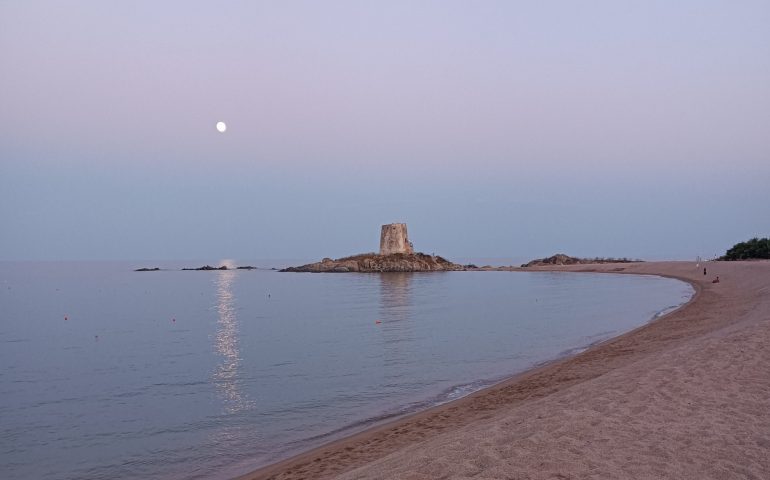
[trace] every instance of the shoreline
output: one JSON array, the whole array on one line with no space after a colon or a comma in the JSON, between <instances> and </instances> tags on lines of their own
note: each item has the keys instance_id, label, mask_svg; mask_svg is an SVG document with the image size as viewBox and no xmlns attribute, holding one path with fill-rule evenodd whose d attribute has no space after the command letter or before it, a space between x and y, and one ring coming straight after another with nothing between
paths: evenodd
<instances>
[{"instance_id":1,"label":"shoreline","mask_svg":"<svg viewBox=\"0 0 770 480\"><path fill-rule=\"evenodd\" d=\"M439 464L444 466L439 472L431 467L429 473L414 478L455 475L457 468L447 467L447 461L463 457L445 458L444 453L415 453L421 451L430 452L430 443L440 443L450 438L455 442L462 442L475 437L464 431L490 422L489 428L499 427L501 416L515 416L527 407L538 409L537 404L564 394L573 388L578 389L595 380L607 377L640 362L655 360L661 354L739 321L734 310L713 321L698 319L718 299L725 283L711 284L712 274L702 278L701 267L696 267L694 262L646 262L635 264L591 264L509 269L513 271L554 271L654 275L682 280L693 286L694 292L690 300L674 310L630 331L600 342L577 354L552 360L460 398L382 423L238 477L239 480L313 478L330 478L351 474L350 478L398 478L411 471L402 469L412 461L424 470L427 465ZM759 270L770 279L770 262L707 262L712 272L728 279L741 270ZM508 467L501 472L522 474L528 470L518 465ZM490 462L488 468L499 469L504 462ZM540 419L551 410L545 409L534 417ZM750 276L735 275L735 279L746 277ZM748 280L756 283L755 275Z\"/></svg>"}]
</instances>

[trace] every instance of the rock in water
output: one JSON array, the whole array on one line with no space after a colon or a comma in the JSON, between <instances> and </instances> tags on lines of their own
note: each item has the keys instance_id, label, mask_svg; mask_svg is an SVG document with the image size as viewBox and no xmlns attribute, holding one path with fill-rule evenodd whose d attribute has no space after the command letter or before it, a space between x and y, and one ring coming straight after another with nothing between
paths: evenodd
<instances>
[{"instance_id":1,"label":"rock in water","mask_svg":"<svg viewBox=\"0 0 770 480\"><path fill-rule=\"evenodd\" d=\"M397 253L386 255L380 255L373 253L357 255L333 260L329 258L325 258L320 262L294 267L284 268L281 272L312 272L316 273L329 272L341 273L348 272L417 272L440 271L457 271L464 270L463 266L451 262L439 256L430 255L419 253Z\"/></svg>"},{"instance_id":2,"label":"rock in water","mask_svg":"<svg viewBox=\"0 0 770 480\"><path fill-rule=\"evenodd\" d=\"M564 265L587 264L620 263L626 263L641 262L641 260L631 260L627 258L601 258L597 257L592 259L572 257L565 254L559 253L547 258L533 260L526 264L520 265L523 267L531 267L555 265L559 266Z\"/></svg>"}]
</instances>

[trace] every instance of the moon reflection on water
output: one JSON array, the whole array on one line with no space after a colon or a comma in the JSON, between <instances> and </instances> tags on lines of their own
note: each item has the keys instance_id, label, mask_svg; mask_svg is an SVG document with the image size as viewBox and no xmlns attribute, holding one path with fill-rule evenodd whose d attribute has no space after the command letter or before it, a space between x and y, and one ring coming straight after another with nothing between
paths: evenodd
<instances>
[{"instance_id":1,"label":"moon reflection on water","mask_svg":"<svg viewBox=\"0 0 770 480\"><path fill-rule=\"evenodd\" d=\"M224 405L224 410L228 413L234 413L251 407L253 403L242 391L241 378L241 361L238 338L239 328L235 305L235 297L232 290L232 286L238 273L231 270L223 270L218 273L215 283L217 290L217 301L216 308L218 315L215 348L221 359L213 374L213 379Z\"/></svg>"}]
</instances>

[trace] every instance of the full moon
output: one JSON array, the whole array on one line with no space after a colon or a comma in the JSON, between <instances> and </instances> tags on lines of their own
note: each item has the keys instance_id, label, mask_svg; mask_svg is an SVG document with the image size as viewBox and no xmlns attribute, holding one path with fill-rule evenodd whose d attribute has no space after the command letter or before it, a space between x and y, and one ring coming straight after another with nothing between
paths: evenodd
<instances>
[{"instance_id":1,"label":"full moon","mask_svg":"<svg viewBox=\"0 0 770 480\"><path fill-rule=\"evenodd\" d=\"M221 121L220 121L216 123L216 128L218 132L223 133L225 132L227 127L225 123Z\"/></svg>"}]
</instances>

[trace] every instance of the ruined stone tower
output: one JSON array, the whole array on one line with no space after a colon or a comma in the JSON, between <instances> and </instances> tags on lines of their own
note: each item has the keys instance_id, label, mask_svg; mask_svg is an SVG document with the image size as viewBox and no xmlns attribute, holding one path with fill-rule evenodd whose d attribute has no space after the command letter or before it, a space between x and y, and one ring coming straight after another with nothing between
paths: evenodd
<instances>
[{"instance_id":1,"label":"ruined stone tower","mask_svg":"<svg viewBox=\"0 0 770 480\"><path fill-rule=\"evenodd\" d=\"M380 250L380 255L388 255L396 253L403 253L410 254L414 252L411 242L408 239L406 223L394 223L392 224L382 225L381 231Z\"/></svg>"}]
</instances>

